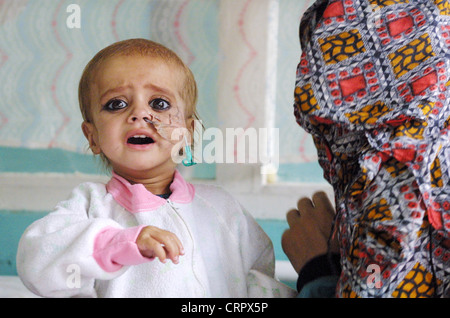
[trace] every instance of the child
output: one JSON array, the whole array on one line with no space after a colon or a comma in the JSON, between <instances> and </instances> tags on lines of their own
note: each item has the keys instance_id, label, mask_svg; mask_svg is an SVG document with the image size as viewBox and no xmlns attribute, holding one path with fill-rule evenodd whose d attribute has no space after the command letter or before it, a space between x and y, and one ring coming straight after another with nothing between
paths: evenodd
<instances>
[{"instance_id":1,"label":"child","mask_svg":"<svg viewBox=\"0 0 450 318\"><path fill-rule=\"evenodd\" d=\"M336 293L340 297L450 297L450 191L449 182L450 66L450 15L448 1L427 1L423 0L395 1L362 0L340 1L318 0L304 15L300 27L300 37L303 53L298 67L295 94L295 113L298 123L313 136L325 177L334 188L336 203L336 224L340 245L341 273Z\"/></svg>"},{"instance_id":2,"label":"child","mask_svg":"<svg viewBox=\"0 0 450 318\"><path fill-rule=\"evenodd\" d=\"M85 183L76 188L69 199L58 204L54 212L32 224L25 232L19 244L17 259L17 270L25 285L36 294L52 297L280 297L292 296L292 290L275 280L273 250L270 240L257 224L230 195L217 187L193 185L185 181L177 170L174 156L184 143L172 137L178 127L193 133L197 93L196 84L191 72L173 52L161 45L144 39L132 39L113 44L99 52L86 66L79 85L80 108L84 119L82 129L94 154L100 155L112 171L112 178L107 184Z\"/></svg>"}]
</instances>

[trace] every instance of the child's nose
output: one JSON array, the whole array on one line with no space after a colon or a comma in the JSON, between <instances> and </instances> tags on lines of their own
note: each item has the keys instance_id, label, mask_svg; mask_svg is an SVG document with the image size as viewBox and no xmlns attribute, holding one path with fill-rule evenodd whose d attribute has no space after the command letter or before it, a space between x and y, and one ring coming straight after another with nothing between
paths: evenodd
<instances>
[{"instance_id":1,"label":"child's nose","mask_svg":"<svg viewBox=\"0 0 450 318\"><path fill-rule=\"evenodd\" d=\"M138 121L152 120L151 119L152 116L148 110L148 105L146 105L146 107L141 106L133 107L133 110L129 117L129 122L132 123Z\"/></svg>"}]
</instances>

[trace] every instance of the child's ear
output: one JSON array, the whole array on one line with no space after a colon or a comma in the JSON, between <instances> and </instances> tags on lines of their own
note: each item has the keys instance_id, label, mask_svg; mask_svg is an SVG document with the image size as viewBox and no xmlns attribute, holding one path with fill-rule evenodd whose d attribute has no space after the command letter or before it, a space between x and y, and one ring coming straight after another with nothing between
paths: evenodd
<instances>
[{"instance_id":1,"label":"child's ear","mask_svg":"<svg viewBox=\"0 0 450 318\"><path fill-rule=\"evenodd\" d=\"M84 121L81 126L83 133L88 141L89 142L89 146L92 152L96 155L100 154L101 150L98 144L97 137L97 132L94 125L92 123Z\"/></svg>"}]
</instances>

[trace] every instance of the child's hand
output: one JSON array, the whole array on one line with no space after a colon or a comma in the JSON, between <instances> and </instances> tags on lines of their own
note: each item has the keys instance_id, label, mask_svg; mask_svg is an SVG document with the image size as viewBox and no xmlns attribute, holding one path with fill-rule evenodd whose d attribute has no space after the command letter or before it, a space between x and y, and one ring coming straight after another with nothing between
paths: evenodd
<instances>
[{"instance_id":1,"label":"child's hand","mask_svg":"<svg viewBox=\"0 0 450 318\"><path fill-rule=\"evenodd\" d=\"M180 255L184 255L184 250L182 245L180 241L176 235L170 232L151 226L147 226L142 229L136 241L138 247L140 252L143 256L151 258L154 257L158 257L161 262L165 263L167 258L171 260L174 264L178 263Z\"/></svg>"}]
</instances>

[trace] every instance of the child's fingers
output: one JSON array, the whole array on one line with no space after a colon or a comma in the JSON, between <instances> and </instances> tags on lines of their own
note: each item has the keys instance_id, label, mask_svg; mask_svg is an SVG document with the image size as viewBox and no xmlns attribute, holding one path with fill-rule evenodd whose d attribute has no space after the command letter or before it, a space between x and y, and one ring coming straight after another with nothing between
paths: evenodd
<instances>
[{"instance_id":1,"label":"child's fingers","mask_svg":"<svg viewBox=\"0 0 450 318\"><path fill-rule=\"evenodd\" d=\"M175 264L178 263L179 258L184 252L181 242L176 235L170 232L158 229L153 233L152 237L158 241L164 251L164 261L166 257L167 258L171 259ZM159 260L163 261L162 259Z\"/></svg>"},{"instance_id":2,"label":"child's fingers","mask_svg":"<svg viewBox=\"0 0 450 318\"><path fill-rule=\"evenodd\" d=\"M179 256L184 254L183 246L182 245L177 236L172 233L168 232L166 232L161 236L159 241L162 245L165 251L167 258L171 259L175 264L177 264L179 260Z\"/></svg>"},{"instance_id":3,"label":"child's fingers","mask_svg":"<svg viewBox=\"0 0 450 318\"><path fill-rule=\"evenodd\" d=\"M154 256L158 258L162 263L164 263L166 262L167 254L165 250L163 245L162 245L156 240L154 241L153 250Z\"/></svg>"},{"instance_id":4,"label":"child's fingers","mask_svg":"<svg viewBox=\"0 0 450 318\"><path fill-rule=\"evenodd\" d=\"M158 257L161 262L165 262L167 258L171 259L174 263L178 263L179 256L184 254L184 250L181 242L176 235L170 232L151 226L146 226L141 232L136 242L141 253L142 254L147 257Z\"/></svg>"},{"instance_id":5,"label":"child's fingers","mask_svg":"<svg viewBox=\"0 0 450 318\"><path fill-rule=\"evenodd\" d=\"M160 261L164 262L166 258L166 253L163 247L159 241L149 236L148 235L145 239L141 239L138 244L138 247L142 255L146 257L151 258L156 257L160 259Z\"/></svg>"},{"instance_id":6,"label":"child's fingers","mask_svg":"<svg viewBox=\"0 0 450 318\"><path fill-rule=\"evenodd\" d=\"M167 239L174 245L173 247L177 249L179 255L184 255L184 250L183 245L179 239L176 235L170 232L166 232L170 235L167 236Z\"/></svg>"}]
</instances>

